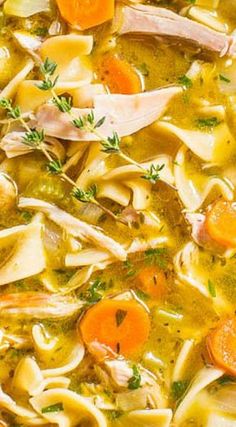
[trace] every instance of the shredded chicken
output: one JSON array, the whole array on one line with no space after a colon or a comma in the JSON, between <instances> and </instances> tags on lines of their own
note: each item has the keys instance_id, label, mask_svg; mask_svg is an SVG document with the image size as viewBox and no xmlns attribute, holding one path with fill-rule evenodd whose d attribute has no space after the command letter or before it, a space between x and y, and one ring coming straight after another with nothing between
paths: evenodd
<instances>
[{"instance_id":1,"label":"shredded chicken","mask_svg":"<svg viewBox=\"0 0 236 427\"><path fill-rule=\"evenodd\" d=\"M138 33L153 35L170 38L192 43L205 50L216 52L220 56L224 56L232 53L234 41L233 37L223 34L175 13L165 8L161 8L144 5L136 5L138 6L124 7L121 25L119 29L119 34ZM120 23L120 17L118 17L116 22Z\"/></svg>"},{"instance_id":2,"label":"shredded chicken","mask_svg":"<svg viewBox=\"0 0 236 427\"><path fill-rule=\"evenodd\" d=\"M1 317L9 318L14 316L22 316L30 318L35 318L42 319L47 318L58 319L72 316L79 311L82 305L80 301L68 296L50 295L45 293L33 292L21 292L23 293L6 294L0 296L0 313Z\"/></svg>"},{"instance_id":3,"label":"shredded chicken","mask_svg":"<svg viewBox=\"0 0 236 427\"><path fill-rule=\"evenodd\" d=\"M19 203L19 208L26 208L36 210L44 213L54 222L58 225L66 230L70 234L75 237L77 237L84 241L92 242L94 244L109 251L113 255L117 258L121 260L125 260L127 256L125 249L117 242L103 233L96 227L88 224L82 221L53 205L48 203L41 200L30 198L25 198L21 197Z\"/></svg>"},{"instance_id":4,"label":"shredded chicken","mask_svg":"<svg viewBox=\"0 0 236 427\"><path fill-rule=\"evenodd\" d=\"M171 99L176 95L182 92L182 87L171 87L133 95L110 95L96 95L94 98L94 108L92 109L96 122L105 116L106 120L99 129L102 135L107 137L112 135L115 130L120 137L130 135L151 124L163 114ZM92 141L99 140L98 136L86 131L78 129L71 123L71 118L68 114L60 112L57 107L49 104L44 104L39 109L36 115L37 125L45 130L45 134L56 137L76 141ZM72 111L74 116L78 117L83 117L91 113L91 109L80 109L74 108Z\"/></svg>"}]
</instances>

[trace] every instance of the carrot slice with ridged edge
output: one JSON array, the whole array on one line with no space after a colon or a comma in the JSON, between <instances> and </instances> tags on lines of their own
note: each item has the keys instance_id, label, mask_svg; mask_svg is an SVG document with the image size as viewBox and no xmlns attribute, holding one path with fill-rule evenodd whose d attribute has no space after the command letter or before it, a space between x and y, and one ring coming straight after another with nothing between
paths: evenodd
<instances>
[{"instance_id":1,"label":"carrot slice with ridged edge","mask_svg":"<svg viewBox=\"0 0 236 427\"><path fill-rule=\"evenodd\" d=\"M142 84L141 79L139 75L133 66L126 61L113 54L105 54L102 59L98 62L97 67L97 74L99 79L102 83L107 85L111 93L124 94L134 94L142 92Z\"/></svg>"},{"instance_id":2,"label":"carrot slice with ridged edge","mask_svg":"<svg viewBox=\"0 0 236 427\"><path fill-rule=\"evenodd\" d=\"M64 19L69 23L73 25L78 25L84 30L101 24L113 18L114 14L115 0L56 0L58 6L61 14Z\"/></svg>"},{"instance_id":3,"label":"carrot slice with ridged edge","mask_svg":"<svg viewBox=\"0 0 236 427\"><path fill-rule=\"evenodd\" d=\"M82 338L87 345L96 341L109 347L114 351L122 354L128 356L138 352L147 340L150 332L150 321L148 313L141 304L134 300L127 301L121 300L108 299L100 301L86 312L79 325Z\"/></svg>"},{"instance_id":4,"label":"carrot slice with ridged edge","mask_svg":"<svg viewBox=\"0 0 236 427\"><path fill-rule=\"evenodd\" d=\"M164 271L159 268L155 266L150 266L143 268L136 277L135 282L136 287L148 295L156 299L160 299L166 292L167 288L167 283Z\"/></svg>"},{"instance_id":5,"label":"carrot slice with ridged edge","mask_svg":"<svg viewBox=\"0 0 236 427\"><path fill-rule=\"evenodd\" d=\"M212 239L216 241L220 244L227 247L236 247L236 204L228 201L222 200L217 200L211 207L207 213L206 218L206 229Z\"/></svg>"},{"instance_id":6,"label":"carrot slice with ridged edge","mask_svg":"<svg viewBox=\"0 0 236 427\"><path fill-rule=\"evenodd\" d=\"M232 375L236 376L236 317L232 317L222 321L219 324L210 334L207 338L207 347L210 355L214 363L219 367L224 369L228 373Z\"/></svg>"}]
</instances>

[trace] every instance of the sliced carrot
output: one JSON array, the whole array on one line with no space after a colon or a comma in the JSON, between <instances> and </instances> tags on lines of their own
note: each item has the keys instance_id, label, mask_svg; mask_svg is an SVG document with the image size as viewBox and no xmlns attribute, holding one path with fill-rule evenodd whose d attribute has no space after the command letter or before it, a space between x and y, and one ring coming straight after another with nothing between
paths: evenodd
<instances>
[{"instance_id":1,"label":"sliced carrot","mask_svg":"<svg viewBox=\"0 0 236 427\"><path fill-rule=\"evenodd\" d=\"M144 307L135 300L129 301L109 299L99 302L87 311L80 323L80 329L83 340L88 345L95 341L110 347L114 351L127 356L136 353L148 339L150 328L150 321L149 316Z\"/></svg>"},{"instance_id":2,"label":"sliced carrot","mask_svg":"<svg viewBox=\"0 0 236 427\"><path fill-rule=\"evenodd\" d=\"M61 14L64 19L68 22L73 25L79 25L83 29L87 29L98 25L110 20L114 17L114 12L115 0L56 0L58 6Z\"/></svg>"},{"instance_id":3,"label":"sliced carrot","mask_svg":"<svg viewBox=\"0 0 236 427\"><path fill-rule=\"evenodd\" d=\"M115 55L110 54L106 54L99 62L97 66L97 71L98 77L103 83L107 85L111 93L129 94L133 94L138 93L142 91L142 87L141 80L139 75L136 71L134 67L124 60Z\"/></svg>"},{"instance_id":4,"label":"sliced carrot","mask_svg":"<svg viewBox=\"0 0 236 427\"><path fill-rule=\"evenodd\" d=\"M232 375L236 376L236 317L232 317L220 322L218 326L212 332L207 339L207 345L209 353L214 363L219 367L224 369L228 373Z\"/></svg>"},{"instance_id":5,"label":"sliced carrot","mask_svg":"<svg viewBox=\"0 0 236 427\"><path fill-rule=\"evenodd\" d=\"M214 203L206 216L206 229L212 239L218 242L218 243L227 247L236 247L236 204L234 203L222 200L218 200L215 204Z\"/></svg>"},{"instance_id":6,"label":"sliced carrot","mask_svg":"<svg viewBox=\"0 0 236 427\"><path fill-rule=\"evenodd\" d=\"M159 299L165 294L167 287L167 283L165 275L163 271L159 268L155 266L150 266L142 269L139 273L136 278L136 282L135 283L137 287L145 293L153 297L154 298Z\"/></svg>"}]
</instances>

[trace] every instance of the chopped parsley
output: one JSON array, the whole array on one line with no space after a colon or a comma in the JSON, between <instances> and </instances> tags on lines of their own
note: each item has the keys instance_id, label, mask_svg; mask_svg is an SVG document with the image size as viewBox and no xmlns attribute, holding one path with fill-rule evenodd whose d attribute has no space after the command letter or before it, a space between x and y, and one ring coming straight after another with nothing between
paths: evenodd
<instances>
[{"instance_id":1,"label":"chopped parsley","mask_svg":"<svg viewBox=\"0 0 236 427\"><path fill-rule=\"evenodd\" d=\"M137 366L135 365L133 365L132 370L133 370L133 374L131 378L128 381L128 387L130 390L134 390L140 388L141 386L141 375L139 370Z\"/></svg>"},{"instance_id":2,"label":"chopped parsley","mask_svg":"<svg viewBox=\"0 0 236 427\"><path fill-rule=\"evenodd\" d=\"M155 264L159 266L160 268L165 269L167 266L167 260L166 258L167 252L166 248L158 248L152 249L152 248L145 251L145 262L148 264Z\"/></svg>"},{"instance_id":3,"label":"chopped parsley","mask_svg":"<svg viewBox=\"0 0 236 427\"><path fill-rule=\"evenodd\" d=\"M208 280L208 289L210 294L214 299L216 296L216 291L214 283L210 280Z\"/></svg>"},{"instance_id":4,"label":"chopped parsley","mask_svg":"<svg viewBox=\"0 0 236 427\"><path fill-rule=\"evenodd\" d=\"M148 77L150 72L149 73L149 69L146 63L143 63L139 65L138 68L138 69L144 77Z\"/></svg>"},{"instance_id":5,"label":"chopped parsley","mask_svg":"<svg viewBox=\"0 0 236 427\"><path fill-rule=\"evenodd\" d=\"M219 74L219 78L222 82L223 81L227 83L230 83L232 81L230 79L225 76L221 74Z\"/></svg>"},{"instance_id":6,"label":"chopped parsley","mask_svg":"<svg viewBox=\"0 0 236 427\"><path fill-rule=\"evenodd\" d=\"M94 281L91 285L88 290L81 294L80 293L80 297L82 300L86 300L89 303L95 303L101 300L102 299L102 295L100 291L105 290L106 288L106 283L101 281L100 278L98 278L94 280Z\"/></svg>"},{"instance_id":7,"label":"chopped parsley","mask_svg":"<svg viewBox=\"0 0 236 427\"><path fill-rule=\"evenodd\" d=\"M187 75L183 75L179 77L178 82L180 84L187 89L191 88L193 85L192 81Z\"/></svg>"},{"instance_id":8,"label":"chopped parsley","mask_svg":"<svg viewBox=\"0 0 236 427\"><path fill-rule=\"evenodd\" d=\"M196 120L196 124L199 129L209 128L213 128L219 125L222 122L216 117L213 117L209 118L200 118Z\"/></svg>"},{"instance_id":9,"label":"chopped parsley","mask_svg":"<svg viewBox=\"0 0 236 427\"><path fill-rule=\"evenodd\" d=\"M224 375L217 380L218 384L222 385L225 384L231 383L235 381L235 378L232 377L227 375Z\"/></svg>"},{"instance_id":10,"label":"chopped parsley","mask_svg":"<svg viewBox=\"0 0 236 427\"><path fill-rule=\"evenodd\" d=\"M118 328L121 324L122 324L124 320L127 315L127 311L120 309L118 309L116 313L116 324Z\"/></svg>"},{"instance_id":11,"label":"chopped parsley","mask_svg":"<svg viewBox=\"0 0 236 427\"><path fill-rule=\"evenodd\" d=\"M64 410L63 406L64 405L60 402L55 404L42 408L41 411L43 414L48 413L53 413L60 412Z\"/></svg>"},{"instance_id":12,"label":"chopped parsley","mask_svg":"<svg viewBox=\"0 0 236 427\"><path fill-rule=\"evenodd\" d=\"M26 222L29 223L31 220L33 216L33 215L32 213L27 211L23 211L21 214L22 219Z\"/></svg>"},{"instance_id":13,"label":"chopped parsley","mask_svg":"<svg viewBox=\"0 0 236 427\"><path fill-rule=\"evenodd\" d=\"M36 28L36 29L32 31L32 33L39 37L44 37L48 35L48 29L45 27L40 27Z\"/></svg>"},{"instance_id":14,"label":"chopped parsley","mask_svg":"<svg viewBox=\"0 0 236 427\"><path fill-rule=\"evenodd\" d=\"M180 399L182 397L186 390L189 384L189 381L183 380L181 381L177 381L173 382L171 388L171 392L172 396L175 401Z\"/></svg>"}]
</instances>

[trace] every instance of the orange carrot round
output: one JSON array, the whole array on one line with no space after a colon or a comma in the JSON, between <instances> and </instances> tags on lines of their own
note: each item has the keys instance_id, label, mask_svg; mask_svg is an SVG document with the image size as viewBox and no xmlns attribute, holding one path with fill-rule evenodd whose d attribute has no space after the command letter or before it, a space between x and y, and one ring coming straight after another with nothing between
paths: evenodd
<instances>
[{"instance_id":1,"label":"orange carrot round","mask_svg":"<svg viewBox=\"0 0 236 427\"><path fill-rule=\"evenodd\" d=\"M165 293L166 292L167 284L166 278L164 272L159 268L155 266L150 266L143 268L139 273L136 278L136 282L135 283L137 287L145 293L152 297L156 299L160 299Z\"/></svg>"},{"instance_id":2,"label":"orange carrot round","mask_svg":"<svg viewBox=\"0 0 236 427\"><path fill-rule=\"evenodd\" d=\"M236 247L236 204L234 203L222 200L218 200L215 204L213 204L206 216L206 229L212 239L216 241L220 244L227 247Z\"/></svg>"},{"instance_id":3,"label":"orange carrot round","mask_svg":"<svg viewBox=\"0 0 236 427\"><path fill-rule=\"evenodd\" d=\"M103 83L107 85L111 93L130 94L134 94L138 93L142 91L142 87L141 80L139 75L136 71L134 67L124 60L115 55L110 54L106 54L99 63L97 67L97 71L98 77Z\"/></svg>"},{"instance_id":4,"label":"orange carrot round","mask_svg":"<svg viewBox=\"0 0 236 427\"><path fill-rule=\"evenodd\" d=\"M105 22L112 19L114 15L114 10L115 0L56 0L59 9L62 16L66 21L72 25L78 25L84 30L96 26Z\"/></svg>"},{"instance_id":5,"label":"orange carrot round","mask_svg":"<svg viewBox=\"0 0 236 427\"><path fill-rule=\"evenodd\" d=\"M127 301L108 299L99 302L87 311L80 323L80 329L83 340L88 345L95 341L110 347L114 351L127 356L131 355L139 351L143 344L147 341L150 330L150 321L149 316L144 307L135 300Z\"/></svg>"},{"instance_id":6,"label":"orange carrot round","mask_svg":"<svg viewBox=\"0 0 236 427\"><path fill-rule=\"evenodd\" d=\"M236 376L236 317L232 317L220 322L218 326L211 332L207 339L207 347L210 355L214 363L219 367L223 369L228 373L232 375Z\"/></svg>"}]
</instances>

